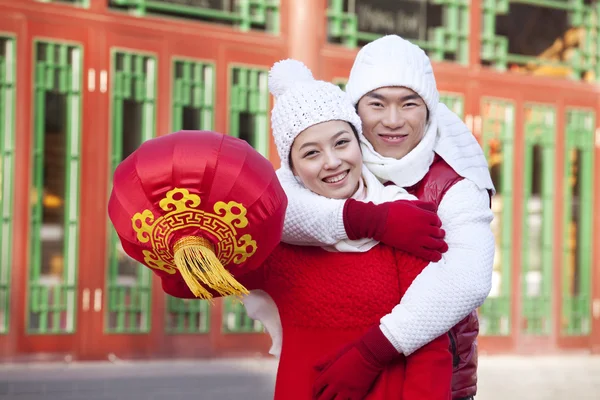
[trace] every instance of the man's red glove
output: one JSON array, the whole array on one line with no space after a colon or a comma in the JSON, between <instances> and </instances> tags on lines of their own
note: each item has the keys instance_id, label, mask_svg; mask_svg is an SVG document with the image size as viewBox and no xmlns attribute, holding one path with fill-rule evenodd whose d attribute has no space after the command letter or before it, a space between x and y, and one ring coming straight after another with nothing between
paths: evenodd
<instances>
[{"instance_id":1,"label":"man's red glove","mask_svg":"<svg viewBox=\"0 0 600 400\"><path fill-rule=\"evenodd\" d=\"M434 203L419 201L399 200L376 205L372 202L366 203L351 199L345 201L343 213L344 226L349 239L353 240L365 238L371 238L426 260L436 262L440 260L442 253L447 251L448 247L444 240L445 233L441 226L441 221L436 213L436 207Z\"/></svg>"},{"instance_id":2,"label":"man's red glove","mask_svg":"<svg viewBox=\"0 0 600 400\"><path fill-rule=\"evenodd\" d=\"M316 370L320 372L313 387L313 397L317 400L330 400L334 399L355 400L361 400L368 394L381 371L392 361L401 356L381 331L379 326L373 326L360 340L345 347L334 357L315 366Z\"/></svg>"}]
</instances>

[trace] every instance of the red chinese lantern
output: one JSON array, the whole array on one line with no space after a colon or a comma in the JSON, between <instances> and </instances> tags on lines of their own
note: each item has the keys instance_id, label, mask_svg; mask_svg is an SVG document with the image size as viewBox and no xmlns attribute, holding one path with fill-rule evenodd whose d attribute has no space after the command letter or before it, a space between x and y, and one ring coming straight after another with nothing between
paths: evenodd
<instances>
[{"instance_id":1,"label":"red chinese lantern","mask_svg":"<svg viewBox=\"0 0 600 400\"><path fill-rule=\"evenodd\" d=\"M287 200L270 162L242 140L210 131L181 131L146 141L116 168L108 209L109 215L125 251L130 257L151 268L159 275L180 273L191 291L198 297L208 299L212 297L207 288L224 295L240 295L248 292L235 278L260 266L280 241Z\"/></svg>"}]
</instances>

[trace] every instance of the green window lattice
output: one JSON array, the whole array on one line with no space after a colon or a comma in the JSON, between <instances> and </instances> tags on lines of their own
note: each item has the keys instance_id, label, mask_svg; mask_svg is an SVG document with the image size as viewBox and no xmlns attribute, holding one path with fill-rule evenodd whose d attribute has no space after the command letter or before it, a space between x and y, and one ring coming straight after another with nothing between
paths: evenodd
<instances>
[{"instance_id":1,"label":"green window lattice","mask_svg":"<svg viewBox=\"0 0 600 400\"><path fill-rule=\"evenodd\" d=\"M280 0L110 0L110 7L114 9L127 10L139 16L150 14L191 19L230 25L234 26L243 31L260 30L275 34L279 33L280 17L279 8Z\"/></svg>"},{"instance_id":2,"label":"green window lattice","mask_svg":"<svg viewBox=\"0 0 600 400\"><path fill-rule=\"evenodd\" d=\"M440 92L440 97L439 101L444 104L452 111L462 119L464 118L464 96L461 94L452 93L448 92Z\"/></svg>"},{"instance_id":3,"label":"green window lattice","mask_svg":"<svg viewBox=\"0 0 600 400\"><path fill-rule=\"evenodd\" d=\"M525 141L523 230L521 278L522 288L522 313L524 320L523 333L534 335L549 335L552 329L553 247L553 207L555 172L554 174L555 159L556 113L554 107L538 104L525 104Z\"/></svg>"},{"instance_id":4,"label":"green window lattice","mask_svg":"<svg viewBox=\"0 0 600 400\"><path fill-rule=\"evenodd\" d=\"M566 134L564 188L563 264L562 283L562 300L561 333L569 336L589 334L591 329L591 317L590 313L592 269L593 203L593 189L595 115L593 111L578 109L568 109L566 113Z\"/></svg>"},{"instance_id":5,"label":"green window lattice","mask_svg":"<svg viewBox=\"0 0 600 400\"><path fill-rule=\"evenodd\" d=\"M481 54L482 61L490 64L499 70L504 71L511 65L518 65L530 71L540 68L547 68L545 74L557 76L568 76L573 79L598 80L600 73L600 23L598 19L600 15L600 3L582 0L482 0L482 21ZM540 26L557 23L539 12L564 12L563 16L566 20L566 32L554 30L554 34L565 36L560 37L550 37L545 51L537 51L537 54L516 54L509 49L517 45L510 42L523 38L521 34L512 39L497 33L500 16L504 17L506 26L510 26L515 35L523 30L517 30L512 24L515 16L524 17L526 12L530 14L529 22L534 24L537 19ZM533 51L533 46L520 45L517 47ZM543 33L529 33L540 37Z\"/></svg>"},{"instance_id":6,"label":"green window lattice","mask_svg":"<svg viewBox=\"0 0 600 400\"><path fill-rule=\"evenodd\" d=\"M242 139L247 142L265 157L269 157L269 127L268 123L269 101L269 92L267 84L268 74L267 69L232 66L230 70L230 95L229 134Z\"/></svg>"},{"instance_id":7,"label":"green window lattice","mask_svg":"<svg viewBox=\"0 0 600 400\"><path fill-rule=\"evenodd\" d=\"M469 0L406 0L394 2L385 0L328 0L327 16L328 22L328 37L330 42L340 43L348 47L355 48L361 46L386 34L398 34L423 48L434 61L452 60L462 64L468 64L469 38Z\"/></svg>"},{"instance_id":8,"label":"green window lattice","mask_svg":"<svg viewBox=\"0 0 600 400\"><path fill-rule=\"evenodd\" d=\"M492 98L483 98L481 103L482 111L482 141L484 152L488 161L493 182L497 192L492 199L492 209L494 216L492 227L496 242L496 247L493 268L492 290L479 311L480 323L480 331L482 335L497 336L506 336L510 334L511 306L511 264L512 252L513 182L514 138L514 105L510 102L505 100Z\"/></svg>"},{"instance_id":9,"label":"green window lattice","mask_svg":"<svg viewBox=\"0 0 600 400\"><path fill-rule=\"evenodd\" d=\"M234 297L228 297L223 299L222 332L227 333L256 333L263 332L263 326L258 320L254 320L248 317L244 306L240 300Z\"/></svg>"},{"instance_id":10,"label":"green window lattice","mask_svg":"<svg viewBox=\"0 0 600 400\"><path fill-rule=\"evenodd\" d=\"M62 333L71 333L75 332L77 279L79 192L80 179L81 101L82 67L83 52L80 47L63 43L36 41L34 45L34 98L33 177L31 219L31 260L29 268L28 313L28 332L41 334Z\"/></svg>"},{"instance_id":11,"label":"green window lattice","mask_svg":"<svg viewBox=\"0 0 600 400\"><path fill-rule=\"evenodd\" d=\"M203 300L186 300L167 296L166 318L165 329L168 334L189 334L208 333L210 328L210 302Z\"/></svg>"},{"instance_id":12,"label":"green window lattice","mask_svg":"<svg viewBox=\"0 0 600 400\"><path fill-rule=\"evenodd\" d=\"M14 107L15 97L16 68L15 51L15 39L8 37L0 36L0 214L1 218L0 223L0 334L8 333L9 325L10 295L10 283L12 235L12 215L13 205L15 133L14 125L15 111Z\"/></svg>"},{"instance_id":13,"label":"green window lattice","mask_svg":"<svg viewBox=\"0 0 600 400\"><path fill-rule=\"evenodd\" d=\"M184 130L212 130L214 125L214 98L215 72L213 63L206 63L188 60L174 60L173 65L174 76L173 77L173 119L172 121L173 131Z\"/></svg>"},{"instance_id":14,"label":"green window lattice","mask_svg":"<svg viewBox=\"0 0 600 400\"><path fill-rule=\"evenodd\" d=\"M148 55L119 50L112 53L112 73L113 79L112 96L112 134L111 167L113 171L121 161L138 148L141 143L153 137L155 133L157 63L155 58ZM111 226L108 275L107 273L107 304L105 315L106 320L105 329L108 333L146 333L150 330L151 302L151 282L152 272L127 256L123 250L115 232Z\"/></svg>"}]
</instances>

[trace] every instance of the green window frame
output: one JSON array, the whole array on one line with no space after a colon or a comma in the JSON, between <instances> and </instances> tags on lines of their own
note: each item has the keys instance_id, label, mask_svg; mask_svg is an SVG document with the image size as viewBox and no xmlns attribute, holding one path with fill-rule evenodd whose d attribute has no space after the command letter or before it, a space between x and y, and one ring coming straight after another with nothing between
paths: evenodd
<instances>
[{"instance_id":1,"label":"green window frame","mask_svg":"<svg viewBox=\"0 0 600 400\"><path fill-rule=\"evenodd\" d=\"M221 332L226 334L233 333L241 333L248 334L265 332L262 323L257 320L254 320L247 315L244 305L238 298L232 297L223 298L222 306L223 305L222 321Z\"/></svg>"},{"instance_id":2,"label":"green window frame","mask_svg":"<svg viewBox=\"0 0 600 400\"><path fill-rule=\"evenodd\" d=\"M111 171L114 171L119 163L142 143L155 136L157 60L154 56L141 52L119 49L112 49L112 91L111 95L112 125ZM140 334L149 332L151 324L151 297L152 273L149 268L144 267L133 261L123 252L114 228L111 225L109 243L109 264L107 270L106 283L107 291L105 313L105 332L112 334L117 333Z\"/></svg>"},{"instance_id":3,"label":"green window frame","mask_svg":"<svg viewBox=\"0 0 600 400\"><path fill-rule=\"evenodd\" d=\"M229 103L229 134L246 141L255 149L265 157L269 158L269 123L268 119L269 105L268 72L266 68L231 65L229 71L230 92Z\"/></svg>"},{"instance_id":4,"label":"green window frame","mask_svg":"<svg viewBox=\"0 0 600 400\"><path fill-rule=\"evenodd\" d=\"M491 206L495 216L492 225L496 241L492 291L479 310L480 332L483 336L509 336L511 331L512 258L513 201L514 173L514 161L515 107L513 102L504 99L485 97L481 101L483 134L482 139L482 146L490 167L490 171L497 192L492 198Z\"/></svg>"},{"instance_id":5,"label":"green window frame","mask_svg":"<svg viewBox=\"0 0 600 400\"><path fill-rule=\"evenodd\" d=\"M589 335L591 331L591 322L592 258L594 169L595 135L595 114L593 110L573 108L567 108L566 113L566 133L564 184L563 234L562 302L561 334L568 336L580 336Z\"/></svg>"},{"instance_id":6,"label":"green window frame","mask_svg":"<svg viewBox=\"0 0 600 400\"><path fill-rule=\"evenodd\" d=\"M214 129L214 124L215 114L214 110L215 104L215 79L216 73L214 63L180 58L173 58L173 92L172 127L173 131L186 130L210 130Z\"/></svg>"},{"instance_id":7,"label":"green window frame","mask_svg":"<svg viewBox=\"0 0 600 400\"><path fill-rule=\"evenodd\" d=\"M524 189L523 208L523 227L521 279L522 287L522 315L524 319L523 332L528 335L548 336L552 330L553 257L553 230L555 162L556 111L554 107L544 104L526 103L525 109ZM541 175L539 182L534 182L534 174L537 170ZM537 194L533 193L535 183ZM536 165L536 151L538 165Z\"/></svg>"},{"instance_id":8,"label":"green window frame","mask_svg":"<svg viewBox=\"0 0 600 400\"><path fill-rule=\"evenodd\" d=\"M10 291L12 256L13 198L15 154L15 109L16 61L15 57L16 51L16 41L14 37L1 35L0 40L0 214L1 218L0 229L0 334L7 334L9 330L10 304Z\"/></svg>"},{"instance_id":9,"label":"green window frame","mask_svg":"<svg viewBox=\"0 0 600 400\"><path fill-rule=\"evenodd\" d=\"M427 39L410 39L410 41L425 50L433 61L440 61L451 58L456 62L463 65L467 65L469 60L470 10L470 0L423 0L427 6L442 6L442 26L428 27L426 34ZM351 48L357 48L362 44L380 38L382 34L374 33L360 30L357 5L371 8L372 4L360 4L358 0L328 0L327 16L328 24L328 36L330 40L339 41L345 46ZM386 24L394 24L394 18L384 18ZM406 3L421 4L420 0L405 1Z\"/></svg>"},{"instance_id":10,"label":"green window frame","mask_svg":"<svg viewBox=\"0 0 600 400\"><path fill-rule=\"evenodd\" d=\"M76 329L76 306L79 216L81 117L83 50L80 45L42 40L34 40L34 109L33 161L30 258L29 273L27 331L31 334L55 334L74 333ZM65 117L62 121L64 132L64 193L44 193L50 168L45 169L45 158L58 148L50 147L47 154L46 141L51 137L46 130L47 117L60 113L60 109L47 111L49 106L54 106L60 100L64 100ZM59 200L63 195L63 224L45 224L45 210L44 201L49 200L51 195ZM50 244L59 240L52 253L45 254L43 242ZM53 139L49 146L58 145L60 150L60 139ZM50 273L45 273L44 268L50 268ZM47 96L55 96L49 102Z\"/></svg>"},{"instance_id":11,"label":"green window frame","mask_svg":"<svg viewBox=\"0 0 600 400\"><path fill-rule=\"evenodd\" d=\"M439 101L444 104L452 111L462 119L464 119L464 95L459 93L447 92L440 92L440 96Z\"/></svg>"},{"instance_id":12,"label":"green window frame","mask_svg":"<svg viewBox=\"0 0 600 400\"><path fill-rule=\"evenodd\" d=\"M227 2L215 2L211 0L109 0L109 6L114 10L127 10L137 16L156 15L174 16L178 17L232 25L242 31L259 30L274 34L278 34L280 30L280 0L231 0Z\"/></svg>"},{"instance_id":13,"label":"green window frame","mask_svg":"<svg viewBox=\"0 0 600 400\"><path fill-rule=\"evenodd\" d=\"M509 63L524 65L563 67L571 69L570 78L578 80L584 77L586 73L592 73L590 80L598 81L600 77L600 49L597 44L600 39L600 3L595 2L591 5L585 4L585 0L558 1L554 0L483 0L482 5L481 61L490 63L494 68L500 71L506 71ZM509 53L509 42L507 37L496 35L496 16L508 14L512 3L529 5L537 7L563 10L568 13L568 19L570 27L583 27L584 32L582 45L577 48L573 48L574 54L568 61L545 60L538 57Z\"/></svg>"},{"instance_id":14,"label":"green window frame","mask_svg":"<svg viewBox=\"0 0 600 400\"><path fill-rule=\"evenodd\" d=\"M210 318L211 306L208 301L195 299L182 299L166 295L166 312L165 331L169 334L207 334L210 330Z\"/></svg>"}]
</instances>

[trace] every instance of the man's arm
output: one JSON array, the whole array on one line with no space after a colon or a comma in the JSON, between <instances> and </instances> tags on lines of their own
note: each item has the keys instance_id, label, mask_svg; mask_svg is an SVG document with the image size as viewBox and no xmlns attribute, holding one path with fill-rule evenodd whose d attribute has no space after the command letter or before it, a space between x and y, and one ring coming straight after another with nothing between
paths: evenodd
<instances>
[{"instance_id":1,"label":"man's arm","mask_svg":"<svg viewBox=\"0 0 600 400\"><path fill-rule=\"evenodd\" d=\"M276 173L286 193L288 200L288 205L286 211L282 241L289 244L312 246L330 246L342 240L348 240L343 221L343 212L345 200L330 199L318 195L305 188L298 182L289 169L281 168Z\"/></svg>"},{"instance_id":2,"label":"man's arm","mask_svg":"<svg viewBox=\"0 0 600 400\"><path fill-rule=\"evenodd\" d=\"M489 205L489 196L487 191L479 189L473 182L464 179L449 189L439 206L438 213L446 233L446 239L449 249L444 255L441 261L429 264L416 278L403 297L399 305L381 319L381 330L399 352L408 355L446 332L483 303L490 291L494 253L494 238L490 225L493 215Z\"/></svg>"},{"instance_id":3,"label":"man's arm","mask_svg":"<svg viewBox=\"0 0 600 400\"><path fill-rule=\"evenodd\" d=\"M417 200L399 200L380 204L366 203L352 199L342 200L329 199L318 195L303 187L296 179L289 170L281 169L276 172L288 198L282 242L292 244L310 246L332 245L347 239L354 240L366 238L373 239L408 252L431 261L436 261L441 258L441 254L447 250L447 246L443 239L445 233L440 229L441 221L435 213L435 205Z\"/></svg>"}]
</instances>

